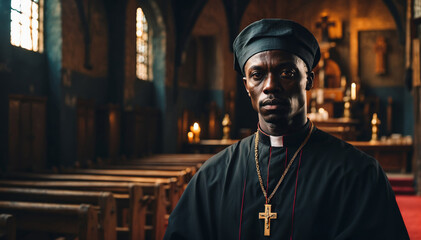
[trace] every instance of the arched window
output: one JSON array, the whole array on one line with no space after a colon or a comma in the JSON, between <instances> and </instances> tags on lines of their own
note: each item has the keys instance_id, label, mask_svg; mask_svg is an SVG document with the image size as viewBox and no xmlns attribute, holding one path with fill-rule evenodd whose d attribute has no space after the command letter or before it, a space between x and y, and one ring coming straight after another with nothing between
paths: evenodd
<instances>
[{"instance_id":1,"label":"arched window","mask_svg":"<svg viewBox=\"0 0 421 240\"><path fill-rule=\"evenodd\" d=\"M149 43L149 39L148 24L145 16L141 8L137 8L136 19L136 74L138 79L150 81L149 72L149 49L148 45Z\"/></svg>"},{"instance_id":2,"label":"arched window","mask_svg":"<svg viewBox=\"0 0 421 240\"><path fill-rule=\"evenodd\" d=\"M43 52L43 0L11 0L11 24L10 41L12 45L20 47L37 52Z\"/></svg>"}]
</instances>

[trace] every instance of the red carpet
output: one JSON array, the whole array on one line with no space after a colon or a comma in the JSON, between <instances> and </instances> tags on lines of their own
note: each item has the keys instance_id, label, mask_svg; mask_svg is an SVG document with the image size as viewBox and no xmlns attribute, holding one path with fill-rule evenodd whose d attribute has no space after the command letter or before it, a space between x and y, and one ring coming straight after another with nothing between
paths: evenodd
<instances>
[{"instance_id":1,"label":"red carpet","mask_svg":"<svg viewBox=\"0 0 421 240\"><path fill-rule=\"evenodd\" d=\"M406 226L411 240L421 240L421 196L407 195L396 195L396 199L398 204Z\"/></svg>"}]
</instances>

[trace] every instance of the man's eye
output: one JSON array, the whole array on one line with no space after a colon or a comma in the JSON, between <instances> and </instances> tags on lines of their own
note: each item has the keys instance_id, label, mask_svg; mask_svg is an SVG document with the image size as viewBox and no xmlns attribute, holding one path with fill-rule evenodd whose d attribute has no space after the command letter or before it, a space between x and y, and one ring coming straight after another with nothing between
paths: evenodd
<instances>
[{"instance_id":1,"label":"man's eye","mask_svg":"<svg viewBox=\"0 0 421 240\"><path fill-rule=\"evenodd\" d=\"M253 78L255 80L259 80L263 78L263 74L259 72L254 72L251 74L251 78Z\"/></svg>"},{"instance_id":2,"label":"man's eye","mask_svg":"<svg viewBox=\"0 0 421 240\"><path fill-rule=\"evenodd\" d=\"M291 70L283 70L281 73L281 77L284 78L293 78L295 75L295 71Z\"/></svg>"}]
</instances>

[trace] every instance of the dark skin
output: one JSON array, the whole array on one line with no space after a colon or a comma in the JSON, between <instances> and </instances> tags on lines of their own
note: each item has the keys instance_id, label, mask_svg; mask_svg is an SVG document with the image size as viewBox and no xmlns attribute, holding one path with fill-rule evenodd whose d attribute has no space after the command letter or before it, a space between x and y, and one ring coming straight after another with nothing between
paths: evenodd
<instances>
[{"instance_id":1,"label":"dark skin","mask_svg":"<svg viewBox=\"0 0 421 240\"><path fill-rule=\"evenodd\" d=\"M308 72L305 62L297 56L291 53L280 50L270 50L255 54L245 63L244 68L245 76L243 79L244 85L250 97L253 108L258 114L260 128L268 134L278 136L292 133L304 126L307 120L306 93L312 87L314 76L314 72Z\"/></svg>"}]
</instances>

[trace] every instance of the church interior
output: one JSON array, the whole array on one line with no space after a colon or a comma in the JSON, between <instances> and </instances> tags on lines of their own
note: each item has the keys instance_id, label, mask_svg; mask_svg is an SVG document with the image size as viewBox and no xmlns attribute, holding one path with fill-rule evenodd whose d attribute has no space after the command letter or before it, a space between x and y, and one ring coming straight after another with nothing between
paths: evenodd
<instances>
[{"instance_id":1,"label":"church interior","mask_svg":"<svg viewBox=\"0 0 421 240\"><path fill-rule=\"evenodd\" d=\"M413 207L401 209L403 214L419 211L409 219L404 217L411 239L421 239L421 201L418 197L421 193L421 0L298 0L294 1L270 0L1 0L0 5L0 143L0 236L6 239L91 239L162 239L168 217L188 181L206 160L219 151L256 131L258 120L243 85L242 77L234 71L232 43L239 32L250 23L263 18L284 18L294 20L309 29L319 41L322 58L315 70L314 88L307 92L307 115L318 128L346 141L377 159L387 174L400 202Z\"/></svg>"}]
</instances>

